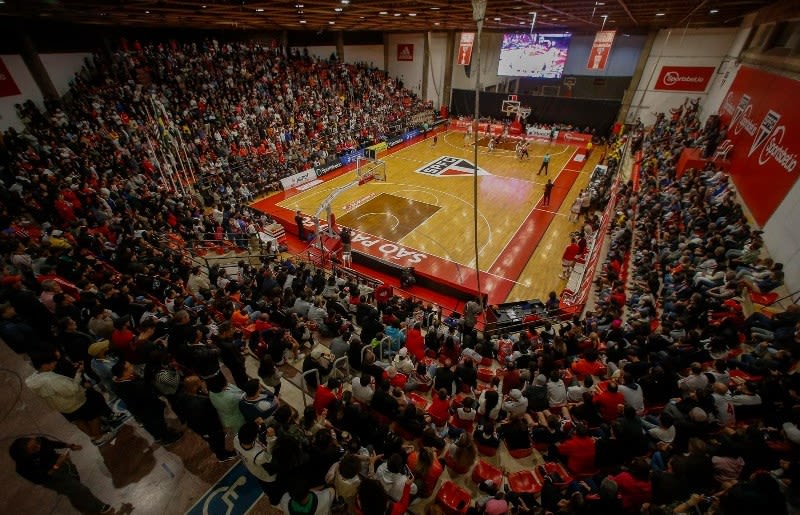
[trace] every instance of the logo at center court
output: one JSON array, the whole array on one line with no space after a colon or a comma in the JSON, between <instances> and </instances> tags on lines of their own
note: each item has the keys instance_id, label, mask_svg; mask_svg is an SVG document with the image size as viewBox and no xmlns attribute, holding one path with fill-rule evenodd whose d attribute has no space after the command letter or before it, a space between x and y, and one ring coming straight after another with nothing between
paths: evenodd
<instances>
[{"instance_id":1,"label":"logo at center court","mask_svg":"<svg viewBox=\"0 0 800 515\"><path fill-rule=\"evenodd\" d=\"M443 177L466 176L472 176L474 172L474 164L466 159L448 156L443 156L415 170L415 172L426 175ZM478 166L478 175L491 175Z\"/></svg>"}]
</instances>

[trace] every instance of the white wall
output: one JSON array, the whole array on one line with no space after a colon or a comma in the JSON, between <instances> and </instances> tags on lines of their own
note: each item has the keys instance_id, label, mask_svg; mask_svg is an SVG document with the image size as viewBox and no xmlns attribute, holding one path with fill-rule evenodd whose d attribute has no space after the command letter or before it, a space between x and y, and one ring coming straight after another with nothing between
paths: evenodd
<instances>
[{"instance_id":1,"label":"white wall","mask_svg":"<svg viewBox=\"0 0 800 515\"><path fill-rule=\"evenodd\" d=\"M384 46L382 45L346 45L344 48L344 61L347 63L366 63L371 66L379 69L383 69L384 63Z\"/></svg>"},{"instance_id":2,"label":"white wall","mask_svg":"<svg viewBox=\"0 0 800 515\"><path fill-rule=\"evenodd\" d=\"M12 127L18 130L23 128L21 121L18 119L15 108L15 104L20 104L28 100L32 100L41 107L43 104L43 97L36 83L20 55L0 55L14 81L21 93L20 95L0 97L0 130L5 130Z\"/></svg>"},{"instance_id":3,"label":"white wall","mask_svg":"<svg viewBox=\"0 0 800 515\"><path fill-rule=\"evenodd\" d=\"M654 91L654 87L662 66L709 66L718 67L728 53L737 37L739 28L701 29L662 29L657 36L645 66L641 80L634 95L632 105L628 115L628 121L634 121L638 115L647 126L655 122L655 113L666 112L684 102L687 96L693 98L701 97L701 104L705 101L711 86L704 92L686 92Z\"/></svg>"},{"instance_id":4,"label":"white wall","mask_svg":"<svg viewBox=\"0 0 800 515\"><path fill-rule=\"evenodd\" d=\"M291 47L290 46L290 51L297 51L302 54L304 50L307 50L310 56L319 58L325 60L329 59L331 55L336 53L336 45L324 45L322 46Z\"/></svg>"},{"instance_id":5,"label":"white wall","mask_svg":"<svg viewBox=\"0 0 800 515\"><path fill-rule=\"evenodd\" d=\"M700 118L703 122L709 115L717 113L725 97L730 86L733 82L740 66L737 62L737 59L743 50L748 37L752 29L748 27L739 29L731 46L722 61L711 85L706 99L701 106Z\"/></svg>"},{"instance_id":6,"label":"white wall","mask_svg":"<svg viewBox=\"0 0 800 515\"><path fill-rule=\"evenodd\" d=\"M418 95L421 95L422 89L422 77L424 53L424 34L420 33L414 34L389 34L386 41L389 46L388 71L389 77L398 78L403 82L405 87ZM413 61L397 61L397 44L414 44Z\"/></svg>"},{"instance_id":7,"label":"white wall","mask_svg":"<svg viewBox=\"0 0 800 515\"><path fill-rule=\"evenodd\" d=\"M428 33L430 38L430 48L427 93L425 100L429 100L433 102L433 106L437 109L442 103L444 83L444 73L446 64L447 40L447 33Z\"/></svg>"},{"instance_id":8,"label":"white wall","mask_svg":"<svg viewBox=\"0 0 800 515\"><path fill-rule=\"evenodd\" d=\"M497 75L499 59L503 35L500 33L483 33L481 37L481 85L483 89L500 84L504 82L504 78ZM458 52L454 52L453 63L453 72L452 87L455 89L465 89L474 90L477 70L476 64L477 52L477 40L473 48L472 59L471 72L468 78L465 72L466 67L462 65L457 65ZM456 33L456 45L460 40L460 33Z\"/></svg>"},{"instance_id":9,"label":"white wall","mask_svg":"<svg viewBox=\"0 0 800 515\"><path fill-rule=\"evenodd\" d=\"M40 59L56 89L59 95L63 96L68 92L70 84L75 75L82 69L85 59L92 56L88 53L59 53L57 54L39 54Z\"/></svg>"},{"instance_id":10,"label":"white wall","mask_svg":"<svg viewBox=\"0 0 800 515\"><path fill-rule=\"evenodd\" d=\"M800 219L800 181L796 181L794 185L778 208L773 214L764 227L764 239L770 255L776 262L784 263L785 283L790 293L800 290L800 234L797 224Z\"/></svg>"}]
</instances>

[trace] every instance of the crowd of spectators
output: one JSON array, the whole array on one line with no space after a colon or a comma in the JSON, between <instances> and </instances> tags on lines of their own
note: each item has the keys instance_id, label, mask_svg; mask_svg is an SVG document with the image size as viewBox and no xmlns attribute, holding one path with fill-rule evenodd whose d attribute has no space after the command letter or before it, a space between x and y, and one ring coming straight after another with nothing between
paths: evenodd
<instances>
[{"instance_id":1,"label":"crowd of spectators","mask_svg":"<svg viewBox=\"0 0 800 515\"><path fill-rule=\"evenodd\" d=\"M781 281L780 269L762 257L759 235L746 222L724 173L712 169L675 176L674 165L682 145L703 140L685 116L659 122L642 136L642 188L624 187L612 242L620 260L632 251L632 281L625 282L617 265L606 267L596 310L568 321L534 323L511 334L478 331L479 303L469 302L462 316L448 316L411 299L400 299L286 257L254 266L242 261L235 272L200 270L180 248L171 248L156 236L163 230L178 239L213 228L248 232L245 212L222 201L171 195L154 181L145 142L130 122L146 125L137 103L153 93L185 137L199 168L221 156L251 159L255 147L290 170L310 166L324 155L377 137L404 112L404 93L377 72L254 46L210 43L179 47L147 47L94 62L97 80L80 79L73 106L42 113L27 108L28 131L4 135L0 336L15 352L28 354L36 371L25 383L102 447L129 412L160 444L169 445L182 437L167 413L167 405L187 428L202 436L220 461L239 457L273 503L287 513L403 514L413 500L437 494L445 468L452 477L469 473L482 455L492 455L501 446L522 460L538 451L545 460L534 467L538 495L483 481L477 500L456 508L477 513L615 513L786 513L798 505L800 416L794 367L800 341L800 311L794 306L771 317L760 313L744 318L737 296L754 287L765 291ZM300 414L281 399L282 367L288 363L308 373L299 385L313 395L313 404ZM26 453L44 452L26 440L15 452L21 474L55 488L41 468L65 464L25 460ZM106 512L110 508L82 492L68 492L75 506ZM215 175L226 195L243 186L235 173ZM259 357L258 378L247 374L245 353ZM150 75L149 86L125 82L136 71Z\"/></svg>"}]
</instances>

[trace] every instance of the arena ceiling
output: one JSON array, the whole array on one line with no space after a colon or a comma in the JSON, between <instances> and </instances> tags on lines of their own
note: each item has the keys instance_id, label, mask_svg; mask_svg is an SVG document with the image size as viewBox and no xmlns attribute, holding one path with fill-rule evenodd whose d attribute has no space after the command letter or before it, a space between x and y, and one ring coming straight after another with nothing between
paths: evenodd
<instances>
[{"instance_id":1,"label":"arena ceiling","mask_svg":"<svg viewBox=\"0 0 800 515\"><path fill-rule=\"evenodd\" d=\"M85 24L134 27L171 27L209 29L347 31L361 30L391 32L438 30L475 30L471 0L121 0L0 0L0 15L43 19ZM738 25L744 15L776 2L767 0L488 0L484 29L492 31L530 30L533 17L536 12L535 30L566 30L578 32L594 32L606 23L604 28L635 32L664 27L709 27Z\"/></svg>"}]
</instances>

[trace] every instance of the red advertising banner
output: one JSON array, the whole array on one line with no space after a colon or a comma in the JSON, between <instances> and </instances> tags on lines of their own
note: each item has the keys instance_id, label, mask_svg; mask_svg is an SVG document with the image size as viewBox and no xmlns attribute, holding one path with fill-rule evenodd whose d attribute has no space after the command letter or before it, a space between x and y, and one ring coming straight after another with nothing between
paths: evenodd
<instances>
[{"instance_id":1,"label":"red advertising banner","mask_svg":"<svg viewBox=\"0 0 800 515\"><path fill-rule=\"evenodd\" d=\"M587 65L587 69L599 71L604 70L606 67L615 36L616 31L612 30L610 31L599 31L597 32L591 49Z\"/></svg>"},{"instance_id":2,"label":"red advertising banner","mask_svg":"<svg viewBox=\"0 0 800 515\"><path fill-rule=\"evenodd\" d=\"M797 116L797 92L800 88L800 82L742 65L719 111L723 123L728 124L727 138L733 146L728 155L731 161L730 172L739 192L759 225L764 226L791 189L798 177L797 162L800 151L800 120Z\"/></svg>"},{"instance_id":3,"label":"red advertising banner","mask_svg":"<svg viewBox=\"0 0 800 515\"><path fill-rule=\"evenodd\" d=\"M397 44L397 61L414 61L414 44Z\"/></svg>"},{"instance_id":4,"label":"red advertising banner","mask_svg":"<svg viewBox=\"0 0 800 515\"><path fill-rule=\"evenodd\" d=\"M0 57L0 97L19 95L21 93L2 59Z\"/></svg>"},{"instance_id":5,"label":"red advertising banner","mask_svg":"<svg viewBox=\"0 0 800 515\"><path fill-rule=\"evenodd\" d=\"M716 69L715 67L692 66L662 66L654 90L681 91L689 91L700 92L705 91L709 84Z\"/></svg>"},{"instance_id":6,"label":"red advertising banner","mask_svg":"<svg viewBox=\"0 0 800 515\"><path fill-rule=\"evenodd\" d=\"M471 61L471 57L473 46L475 34L473 33L461 33L461 37L459 47L458 59L457 64L460 65L469 65Z\"/></svg>"}]
</instances>

